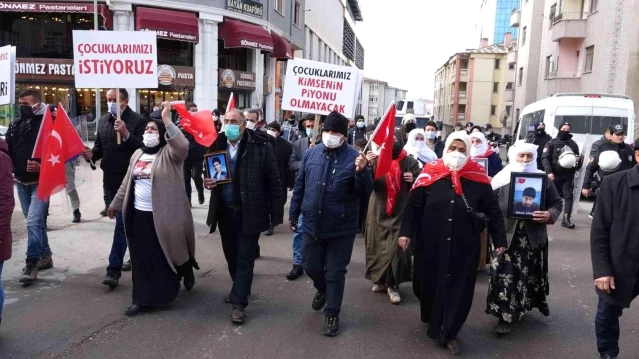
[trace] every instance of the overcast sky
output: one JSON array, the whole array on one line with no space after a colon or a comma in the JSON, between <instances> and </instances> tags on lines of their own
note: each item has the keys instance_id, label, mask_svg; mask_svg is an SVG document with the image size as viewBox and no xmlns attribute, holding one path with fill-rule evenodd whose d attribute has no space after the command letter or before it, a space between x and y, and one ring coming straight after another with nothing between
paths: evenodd
<instances>
[{"instance_id":1,"label":"overcast sky","mask_svg":"<svg viewBox=\"0 0 639 359\"><path fill-rule=\"evenodd\" d=\"M433 99L434 73L454 53L478 47L480 41L475 31L480 4L480 0L359 0L364 21L357 24L356 32L365 50L365 76L385 81L390 85L408 90L411 98L423 97Z\"/></svg>"}]
</instances>

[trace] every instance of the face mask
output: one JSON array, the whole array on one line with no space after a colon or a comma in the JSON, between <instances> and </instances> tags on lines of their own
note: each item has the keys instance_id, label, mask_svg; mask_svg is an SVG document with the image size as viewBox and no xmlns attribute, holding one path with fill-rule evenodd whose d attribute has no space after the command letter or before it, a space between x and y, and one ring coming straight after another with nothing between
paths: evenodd
<instances>
[{"instance_id":1,"label":"face mask","mask_svg":"<svg viewBox=\"0 0 639 359\"><path fill-rule=\"evenodd\" d=\"M267 130L267 134L275 138L277 134L277 132L272 130Z\"/></svg>"},{"instance_id":2,"label":"face mask","mask_svg":"<svg viewBox=\"0 0 639 359\"><path fill-rule=\"evenodd\" d=\"M246 127L251 130L254 130L256 127L257 123L251 122L252 121L247 121L247 125Z\"/></svg>"},{"instance_id":3,"label":"face mask","mask_svg":"<svg viewBox=\"0 0 639 359\"><path fill-rule=\"evenodd\" d=\"M365 127L365 123L363 122L357 122L357 127L360 128L360 129Z\"/></svg>"},{"instance_id":4,"label":"face mask","mask_svg":"<svg viewBox=\"0 0 639 359\"><path fill-rule=\"evenodd\" d=\"M487 144L483 143L480 144L471 146L470 153L471 157L479 156L483 155L487 152L488 148Z\"/></svg>"},{"instance_id":5,"label":"face mask","mask_svg":"<svg viewBox=\"0 0 639 359\"><path fill-rule=\"evenodd\" d=\"M461 169L465 165L467 161L467 156L458 151L448 152L448 153L444 154L443 159L444 164L451 170L455 171Z\"/></svg>"},{"instance_id":6,"label":"face mask","mask_svg":"<svg viewBox=\"0 0 639 359\"><path fill-rule=\"evenodd\" d=\"M108 104L107 102L108 107L108 111L114 116L117 116L117 103L115 102L109 102Z\"/></svg>"},{"instance_id":7,"label":"face mask","mask_svg":"<svg viewBox=\"0 0 639 359\"><path fill-rule=\"evenodd\" d=\"M435 139L436 135L436 133L431 131L426 131L425 134L426 139L431 140Z\"/></svg>"},{"instance_id":8,"label":"face mask","mask_svg":"<svg viewBox=\"0 0 639 359\"><path fill-rule=\"evenodd\" d=\"M305 131L307 136L310 137L312 136L313 129L311 128L309 129L308 127Z\"/></svg>"},{"instance_id":9,"label":"face mask","mask_svg":"<svg viewBox=\"0 0 639 359\"><path fill-rule=\"evenodd\" d=\"M536 131L538 135L544 135L546 133L545 130L546 129L539 129Z\"/></svg>"},{"instance_id":10,"label":"face mask","mask_svg":"<svg viewBox=\"0 0 639 359\"><path fill-rule=\"evenodd\" d=\"M26 119L30 119L33 115L33 107L31 106L25 105L21 105L20 108L20 114L21 118Z\"/></svg>"},{"instance_id":11,"label":"face mask","mask_svg":"<svg viewBox=\"0 0 639 359\"><path fill-rule=\"evenodd\" d=\"M235 141L239 138L241 134L239 129L240 127L239 125L231 124L227 124L226 126L225 124L225 129L224 133L226 134L227 139L231 141Z\"/></svg>"},{"instance_id":12,"label":"face mask","mask_svg":"<svg viewBox=\"0 0 639 359\"><path fill-rule=\"evenodd\" d=\"M407 135L409 133L416 128L416 124L411 122L409 123L407 123L405 127Z\"/></svg>"},{"instance_id":13,"label":"face mask","mask_svg":"<svg viewBox=\"0 0 639 359\"><path fill-rule=\"evenodd\" d=\"M293 119L289 119L289 124L291 124L291 125L295 124L295 120Z\"/></svg>"},{"instance_id":14,"label":"face mask","mask_svg":"<svg viewBox=\"0 0 639 359\"><path fill-rule=\"evenodd\" d=\"M422 149L425 145L425 141L423 140L418 140L416 139L414 143L414 146L418 148L418 149Z\"/></svg>"},{"instance_id":15,"label":"face mask","mask_svg":"<svg viewBox=\"0 0 639 359\"><path fill-rule=\"evenodd\" d=\"M518 172L533 172L537 169L537 165L535 161L532 161L528 163L521 163L516 161L514 162L513 163L513 171Z\"/></svg>"},{"instance_id":16,"label":"face mask","mask_svg":"<svg viewBox=\"0 0 639 359\"><path fill-rule=\"evenodd\" d=\"M400 143L398 142L394 142L393 145L392 154L392 158L395 159L398 157L399 157L400 153L402 150L403 149Z\"/></svg>"},{"instance_id":17,"label":"face mask","mask_svg":"<svg viewBox=\"0 0 639 359\"><path fill-rule=\"evenodd\" d=\"M143 141L144 145L148 148L153 148L159 145L160 141L159 138L159 134L148 133L144 133L143 137Z\"/></svg>"},{"instance_id":18,"label":"face mask","mask_svg":"<svg viewBox=\"0 0 639 359\"><path fill-rule=\"evenodd\" d=\"M328 132L324 132L322 135L322 141L325 146L330 149L338 148L341 144L343 136L341 135L332 135Z\"/></svg>"},{"instance_id":19,"label":"face mask","mask_svg":"<svg viewBox=\"0 0 639 359\"><path fill-rule=\"evenodd\" d=\"M559 131L558 136L559 139L562 140L567 140L569 137L570 131Z\"/></svg>"}]
</instances>

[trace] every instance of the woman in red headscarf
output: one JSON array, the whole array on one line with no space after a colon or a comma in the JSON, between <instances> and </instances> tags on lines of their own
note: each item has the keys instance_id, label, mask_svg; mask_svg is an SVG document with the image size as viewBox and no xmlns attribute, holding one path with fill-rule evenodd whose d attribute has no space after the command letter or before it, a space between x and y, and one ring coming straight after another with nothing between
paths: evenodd
<instances>
[{"instance_id":1,"label":"woman in red headscarf","mask_svg":"<svg viewBox=\"0 0 639 359\"><path fill-rule=\"evenodd\" d=\"M447 139L443 158L437 161L426 164L414 185L404 212L399 240L399 246L405 249L413 242L414 262L413 290L420 301L422 322L429 323L427 334L430 338L439 339L449 352L456 355L461 352L457 340L457 336L469 313L473 300L480 249L480 234L477 219L485 218L497 254L503 253L507 244L502 213L484 169L474 161L469 161L470 138L464 131L452 133Z\"/></svg>"},{"instance_id":2,"label":"woman in red headscarf","mask_svg":"<svg viewBox=\"0 0 639 359\"><path fill-rule=\"evenodd\" d=\"M398 291L399 284L412 281L412 267L410 254L400 250L396 241L401 225L402 214L407 202L410 188L420 172L419 162L404 150L400 132L395 130L392 158L391 172L375 180L374 189L369 201L365 234L366 238L366 276L373 284L372 290L379 293L388 292L391 303L398 304L402 301ZM369 151L366 158L375 166L377 155Z\"/></svg>"}]
</instances>

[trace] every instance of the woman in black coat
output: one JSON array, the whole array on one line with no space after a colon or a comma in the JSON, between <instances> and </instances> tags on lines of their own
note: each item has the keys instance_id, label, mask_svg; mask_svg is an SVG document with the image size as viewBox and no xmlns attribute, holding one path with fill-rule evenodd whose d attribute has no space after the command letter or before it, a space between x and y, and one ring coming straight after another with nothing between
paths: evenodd
<instances>
[{"instance_id":1,"label":"woman in black coat","mask_svg":"<svg viewBox=\"0 0 639 359\"><path fill-rule=\"evenodd\" d=\"M480 230L477 218L485 214L490 234L498 253L504 253L506 241L503 218L499 205L484 169L474 161L469 161L467 153L470 148L470 140L466 132L455 132L446 139L446 152L440 160L426 164L411 191L408 204L405 208L400 232L399 245L406 250L413 237L414 265L414 292L420 301L422 322L429 323L427 335L432 338L441 340L449 352L456 355L460 353L457 336L472 306L480 248Z\"/></svg>"}]
</instances>

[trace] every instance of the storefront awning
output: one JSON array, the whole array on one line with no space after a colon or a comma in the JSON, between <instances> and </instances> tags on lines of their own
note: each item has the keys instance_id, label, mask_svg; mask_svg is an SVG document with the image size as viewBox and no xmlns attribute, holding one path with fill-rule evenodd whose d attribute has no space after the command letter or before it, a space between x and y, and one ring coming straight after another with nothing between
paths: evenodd
<instances>
[{"instance_id":1,"label":"storefront awning","mask_svg":"<svg viewBox=\"0 0 639 359\"><path fill-rule=\"evenodd\" d=\"M39 13L79 13L90 14L94 13L94 7L92 3L84 3L42 2L10 2L0 1L0 12L16 12ZM110 29L112 28L112 13L105 4L98 4L98 13L102 18L102 24L105 28Z\"/></svg>"},{"instance_id":2,"label":"storefront awning","mask_svg":"<svg viewBox=\"0 0 639 359\"><path fill-rule=\"evenodd\" d=\"M239 47L250 48L273 53L274 47L273 39L267 30L260 26L237 20L232 20L225 18L223 22L219 25L218 30L219 38L223 40L225 48L235 48Z\"/></svg>"},{"instance_id":3,"label":"storefront awning","mask_svg":"<svg viewBox=\"0 0 639 359\"><path fill-rule=\"evenodd\" d=\"M281 36L273 31L271 31L271 35L274 45L274 49L272 53L271 52L271 57L279 59L293 59L293 51L290 43Z\"/></svg>"},{"instance_id":4,"label":"storefront awning","mask_svg":"<svg viewBox=\"0 0 639 359\"><path fill-rule=\"evenodd\" d=\"M156 32L158 38L180 41L197 43L199 39L199 28L197 15L192 13L170 10L140 7L137 7L135 14L135 29L138 31L151 31Z\"/></svg>"}]
</instances>

